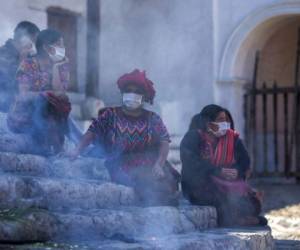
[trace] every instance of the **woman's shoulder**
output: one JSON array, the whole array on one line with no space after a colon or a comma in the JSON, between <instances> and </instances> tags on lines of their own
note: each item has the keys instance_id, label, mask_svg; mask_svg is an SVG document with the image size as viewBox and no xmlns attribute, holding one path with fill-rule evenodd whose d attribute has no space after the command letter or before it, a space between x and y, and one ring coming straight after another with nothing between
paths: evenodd
<instances>
[{"instance_id":1,"label":"woman's shoulder","mask_svg":"<svg viewBox=\"0 0 300 250\"><path fill-rule=\"evenodd\" d=\"M202 139L201 138L201 132L199 130L193 129L188 131L187 131L183 137L182 142L181 140L181 145L188 144L196 144L194 143L198 144L201 143Z\"/></svg>"},{"instance_id":2,"label":"woman's shoulder","mask_svg":"<svg viewBox=\"0 0 300 250\"><path fill-rule=\"evenodd\" d=\"M143 111L145 115L151 118L151 120L155 120L154 121L160 120L160 121L162 120L161 116L157 113L153 111L151 111L144 109Z\"/></svg>"},{"instance_id":3,"label":"woman's shoulder","mask_svg":"<svg viewBox=\"0 0 300 250\"><path fill-rule=\"evenodd\" d=\"M104 117L106 118L115 114L116 114L116 113L118 109L118 107L104 107L106 108L101 108L98 112L98 118L102 118Z\"/></svg>"},{"instance_id":4,"label":"woman's shoulder","mask_svg":"<svg viewBox=\"0 0 300 250\"><path fill-rule=\"evenodd\" d=\"M190 137L197 138L201 139L201 131L196 129L192 129L188 131L185 133L186 138L187 137Z\"/></svg>"}]
</instances>

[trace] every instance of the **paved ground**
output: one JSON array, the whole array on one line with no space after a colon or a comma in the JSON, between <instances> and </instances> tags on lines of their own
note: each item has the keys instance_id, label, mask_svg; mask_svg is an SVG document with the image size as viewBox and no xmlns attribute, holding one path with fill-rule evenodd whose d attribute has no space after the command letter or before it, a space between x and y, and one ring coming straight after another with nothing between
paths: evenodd
<instances>
[{"instance_id":1,"label":"paved ground","mask_svg":"<svg viewBox=\"0 0 300 250\"><path fill-rule=\"evenodd\" d=\"M268 219L269 220L269 224L272 229L272 234L275 239L277 239L277 249L287 250L289 249L293 250L300 249L300 184L296 184L293 180L280 180L273 182L261 180L257 180L254 184L259 190L265 191L263 211Z\"/></svg>"}]
</instances>

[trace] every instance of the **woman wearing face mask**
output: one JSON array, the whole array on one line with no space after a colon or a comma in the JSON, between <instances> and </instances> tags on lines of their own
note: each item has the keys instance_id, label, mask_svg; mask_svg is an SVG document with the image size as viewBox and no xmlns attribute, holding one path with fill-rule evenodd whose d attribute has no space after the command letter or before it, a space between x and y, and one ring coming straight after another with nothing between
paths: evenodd
<instances>
[{"instance_id":1,"label":"woman wearing face mask","mask_svg":"<svg viewBox=\"0 0 300 250\"><path fill-rule=\"evenodd\" d=\"M101 110L97 119L95 119L77 147L71 154L71 158L76 158L89 144L96 140L103 148L105 152L106 165L110 172L112 180L118 183L134 187L140 202L144 205L157 205L172 204L176 203L176 194L178 182L176 178L178 174L166 161L169 149L169 143L170 139L166 128L161 119L158 115L143 108L143 104L147 102L152 104L155 94L152 82L146 77L145 73L135 69L133 72L126 74L119 78L117 83L122 95L123 105L119 107L108 108Z\"/></svg>"},{"instance_id":2,"label":"woman wearing face mask","mask_svg":"<svg viewBox=\"0 0 300 250\"><path fill-rule=\"evenodd\" d=\"M15 105L12 109L12 113L16 112L19 116L13 115L9 116L8 123L11 129L15 132L30 133L38 146L35 148L43 154L58 153L63 149L64 137L68 129L67 120L71 107L65 92L69 82L69 67L68 60L65 55L65 50L63 37L57 30L47 29L40 32L37 38L36 44L37 54L22 61L16 74L16 78L19 88L19 96Z\"/></svg>"},{"instance_id":3,"label":"woman wearing face mask","mask_svg":"<svg viewBox=\"0 0 300 250\"><path fill-rule=\"evenodd\" d=\"M250 162L248 154L239 137L237 132L231 129L231 125L227 120L226 110L219 106L211 104L203 108L201 112L193 117L189 130L184 137L180 146L180 151L182 163L182 189L185 197L190 200L193 204L204 205L211 205L217 207L219 226L229 226L238 225L242 226L251 225L266 225L267 221L264 217L259 216L261 209L261 202L257 197L253 190L245 181L245 176L247 171L250 167Z\"/></svg>"}]
</instances>

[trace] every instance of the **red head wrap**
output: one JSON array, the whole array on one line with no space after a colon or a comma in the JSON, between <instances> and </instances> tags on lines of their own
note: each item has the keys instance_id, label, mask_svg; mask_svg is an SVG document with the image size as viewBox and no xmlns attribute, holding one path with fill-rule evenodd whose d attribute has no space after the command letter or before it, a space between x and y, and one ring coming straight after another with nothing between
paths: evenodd
<instances>
[{"instance_id":1,"label":"red head wrap","mask_svg":"<svg viewBox=\"0 0 300 250\"><path fill-rule=\"evenodd\" d=\"M145 101L148 102L153 103L153 100L155 96L155 90L153 86L153 82L149 80L146 76L146 75L145 71L140 71L136 69L130 73L125 74L118 79L117 84L120 90L122 91L128 84L132 84L143 89L145 93Z\"/></svg>"}]
</instances>

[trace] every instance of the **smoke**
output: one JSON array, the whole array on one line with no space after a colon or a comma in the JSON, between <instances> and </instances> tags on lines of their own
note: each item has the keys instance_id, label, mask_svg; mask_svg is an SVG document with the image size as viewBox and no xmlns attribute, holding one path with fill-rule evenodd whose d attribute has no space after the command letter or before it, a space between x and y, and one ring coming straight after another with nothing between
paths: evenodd
<instances>
[{"instance_id":1,"label":"smoke","mask_svg":"<svg viewBox=\"0 0 300 250\"><path fill-rule=\"evenodd\" d=\"M211 8L212 3L208 1L191 0L187 3L181 0L153 0L149 1L131 0L103 0L101 4L100 65L100 96L108 106L120 104L120 94L115 83L119 76L136 68L145 69L149 78L154 82L157 92L156 105L155 109L159 110L171 134L181 134L186 131L190 119L194 113L198 113L204 105L211 103L213 94L212 81L212 44L207 37L212 37ZM41 119L37 117L36 122L41 129L44 125ZM81 134L75 128L71 134L76 137ZM78 34L81 38L86 36L84 28ZM150 227L148 233L153 234L154 229ZM211 20L206 23L202 20ZM81 50L85 50L84 45ZM85 71L80 71L82 75ZM86 79L81 75L81 79Z\"/></svg>"},{"instance_id":2,"label":"smoke","mask_svg":"<svg viewBox=\"0 0 300 250\"><path fill-rule=\"evenodd\" d=\"M118 91L115 85L117 78L124 73L136 68L145 69L150 79L154 82L157 94L156 102L162 112L164 120L168 127L172 128L171 134L181 134L186 131L188 125L183 122L189 120L194 113L199 112L202 106L212 102L212 76L210 72L212 65L212 60L210 56L212 52L212 46L207 38L211 36L211 23L202 22L206 17L208 21L211 3L190 0L188 4L181 1L131 1L102 1L101 12L101 56L100 79L101 96L107 104L118 104ZM164 111L167 106L168 114Z\"/></svg>"}]
</instances>

